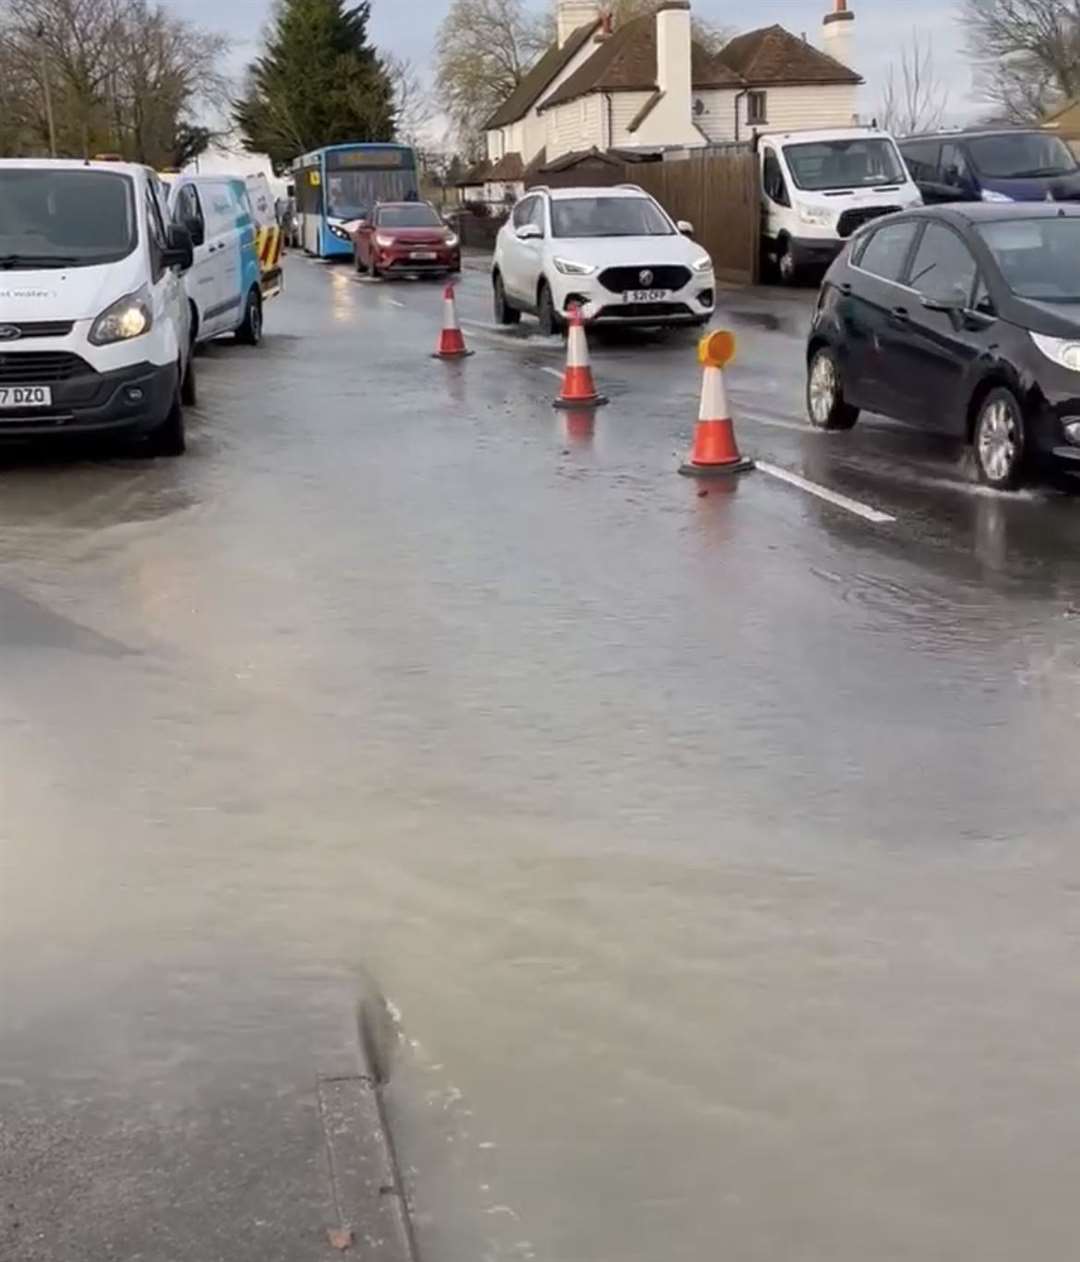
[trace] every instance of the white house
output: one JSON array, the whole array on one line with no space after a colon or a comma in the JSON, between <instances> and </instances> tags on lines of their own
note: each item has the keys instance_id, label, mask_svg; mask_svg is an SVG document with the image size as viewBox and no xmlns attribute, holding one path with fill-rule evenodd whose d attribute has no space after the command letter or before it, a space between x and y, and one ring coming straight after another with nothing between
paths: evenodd
<instances>
[{"instance_id":1,"label":"white house","mask_svg":"<svg viewBox=\"0 0 1080 1262\"><path fill-rule=\"evenodd\" d=\"M852 67L854 17L845 0L830 0L830 11L824 18L821 50L778 25L752 30L731 40L717 55L711 55L692 38L690 0L662 0L653 12L616 27L599 0L558 0L558 39L486 124L487 162L473 179L483 183L488 201L521 194L527 180L553 162L564 166L568 154L618 150L640 154L703 149L707 146L749 140L756 130L850 125L856 116L856 97L862 79Z\"/></svg>"}]
</instances>

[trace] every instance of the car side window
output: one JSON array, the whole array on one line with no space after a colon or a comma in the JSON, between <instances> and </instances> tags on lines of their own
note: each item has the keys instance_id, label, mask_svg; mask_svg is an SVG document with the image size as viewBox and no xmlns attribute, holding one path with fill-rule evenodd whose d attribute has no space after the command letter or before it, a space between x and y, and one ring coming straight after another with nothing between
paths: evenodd
<instances>
[{"instance_id":1,"label":"car side window","mask_svg":"<svg viewBox=\"0 0 1080 1262\"><path fill-rule=\"evenodd\" d=\"M192 183L182 187L178 196L174 216L175 222L183 226L191 224L201 227L205 235L205 221L197 189Z\"/></svg>"},{"instance_id":2,"label":"car side window","mask_svg":"<svg viewBox=\"0 0 1080 1262\"><path fill-rule=\"evenodd\" d=\"M901 152L913 181L925 183L933 183L938 181L940 142L925 141L908 143L902 146Z\"/></svg>"},{"instance_id":3,"label":"car side window","mask_svg":"<svg viewBox=\"0 0 1080 1262\"><path fill-rule=\"evenodd\" d=\"M775 152L770 149L765 154L763 165L763 185L765 193L774 203L784 206L790 206L790 200L781 166Z\"/></svg>"},{"instance_id":4,"label":"car side window","mask_svg":"<svg viewBox=\"0 0 1080 1262\"><path fill-rule=\"evenodd\" d=\"M856 265L863 270L888 281L899 282L904 275L906 261L918 227L917 222L908 221L882 226L871 233L861 248Z\"/></svg>"},{"instance_id":5,"label":"car side window","mask_svg":"<svg viewBox=\"0 0 1080 1262\"><path fill-rule=\"evenodd\" d=\"M538 200L536 197L528 197L521 200L515 208L512 214L512 222L515 229L519 228L530 222L533 209Z\"/></svg>"},{"instance_id":6,"label":"car side window","mask_svg":"<svg viewBox=\"0 0 1080 1262\"><path fill-rule=\"evenodd\" d=\"M164 253L167 247L166 234L159 201L151 185L147 182L145 201L152 275L156 282L164 272Z\"/></svg>"},{"instance_id":7,"label":"car side window","mask_svg":"<svg viewBox=\"0 0 1080 1262\"><path fill-rule=\"evenodd\" d=\"M971 182L970 168L965 154L961 146L954 142L949 142L942 145L941 162L942 182L950 187L964 188Z\"/></svg>"},{"instance_id":8,"label":"car side window","mask_svg":"<svg viewBox=\"0 0 1080 1262\"><path fill-rule=\"evenodd\" d=\"M528 222L536 226L542 234L546 236L545 213L545 207L543 198L539 197L532 198L532 205L529 217Z\"/></svg>"},{"instance_id":9,"label":"car side window","mask_svg":"<svg viewBox=\"0 0 1080 1262\"><path fill-rule=\"evenodd\" d=\"M917 248L911 270L910 285L925 297L933 299L948 299L962 292L967 306L971 304L978 272L976 261L967 246L956 232L942 224L932 222L927 225Z\"/></svg>"}]
</instances>

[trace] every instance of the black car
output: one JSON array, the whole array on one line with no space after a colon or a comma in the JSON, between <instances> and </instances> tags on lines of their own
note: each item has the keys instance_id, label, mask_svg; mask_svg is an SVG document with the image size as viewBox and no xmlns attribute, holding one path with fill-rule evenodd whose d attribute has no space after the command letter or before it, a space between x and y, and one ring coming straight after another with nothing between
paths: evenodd
<instances>
[{"instance_id":1,"label":"black car","mask_svg":"<svg viewBox=\"0 0 1080 1262\"><path fill-rule=\"evenodd\" d=\"M820 291L808 345L808 408L812 424L827 429L851 429L862 408L954 435L973 444L980 478L998 489L1016 486L1030 463L1052 461L1080 472L1080 207L1051 204L972 204L919 208L878 221L860 232L831 267Z\"/></svg>"}]
</instances>

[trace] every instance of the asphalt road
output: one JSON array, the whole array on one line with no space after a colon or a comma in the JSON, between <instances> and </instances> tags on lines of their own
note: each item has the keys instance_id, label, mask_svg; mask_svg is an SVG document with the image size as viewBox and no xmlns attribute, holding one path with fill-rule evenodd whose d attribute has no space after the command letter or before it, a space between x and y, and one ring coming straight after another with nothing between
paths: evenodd
<instances>
[{"instance_id":1,"label":"asphalt road","mask_svg":"<svg viewBox=\"0 0 1080 1262\"><path fill-rule=\"evenodd\" d=\"M675 471L690 442L699 383L692 336L600 338L593 366L612 403L590 423L552 411L562 345L492 328L484 274L467 272L459 301L476 356L456 365L433 361L441 291L430 283L370 284L339 268L293 259L262 350L219 344L204 355L189 457L175 462L21 454L0 466L0 1250L10 1262L281 1261L323 1257L336 1208L320 1131L316 1078L354 1073L356 998L383 991L401 1023L385 1040L390 1112L425 1262L496 1260L1011 1262L1073 1255L1080 1141L1074 1113L1080 1017L1074 998L1080 909L1075 732L1080 703L1080 503L1049 488L1008 497L979 492L955 448L871 418L844 436L810 433L802 421L802 344L811 296L730 292L721 313L741 339L730 382L743 449L812 488L760 471L706 496Z\"/></svg>"}]
</instances>

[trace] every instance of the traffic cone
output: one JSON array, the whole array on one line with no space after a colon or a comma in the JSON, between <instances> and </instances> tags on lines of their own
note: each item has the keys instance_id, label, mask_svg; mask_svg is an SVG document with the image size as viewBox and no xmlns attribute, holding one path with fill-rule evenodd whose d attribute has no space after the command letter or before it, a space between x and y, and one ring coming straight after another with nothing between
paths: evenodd
<instances>
[{"instance_id":1,"label":"traffic cone","mask_svg":"<svg viewBox=\"0 0 1080 1262\"><path fill-rule=\"evenodd\" d=\"M565 426L565 436L568 442L580 445L590 443L594 436L596 413L593 407L566 409L563 414Z\"/></svg>"},{"instance_id":2,"label":"traffic cone","mask_svg":"<svg viewBox=\"0 0 1080 1262\"><path fill-rule=\"evenodd\" d=\"M444 319L437 350L433 357L443 359L460 359L474 354L467 349L457 318L454 288L453 284L448 284L445 289L443 298L444 308Z\"/></svg>"},{"instance_id":3,"label":"traffic cone","mask_svg":"<svg viewBox=\"0 0 1080 1262\"><path fill-rule=\"evenodd\" d=\"M580 308L576 305L571 309L567 351L567 361L561 394L554 402L554 407L567 409L597 407L608 403L608 399L597 392L591 368L586 335Z\"/></svg>"},{"instance_id":4,"label":"traffic cone","mask_svg":"<svg viewBox=\"0 0 1080 1262\"><path fill-rule=\"evenodd\" d=\"M704 367L701 405L691 455L678 472L687 476L707 477L740 473L754 468L753 461L742 458L738 448L723 379L723 370L733 359L735 352L735 338L731 332L718 331L704 336L699 345L699 360Z\"/></svg>"}]
</instances>

